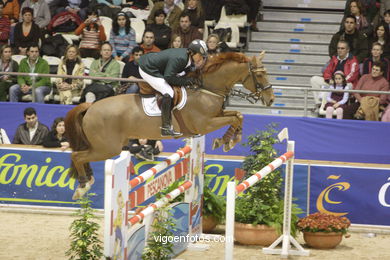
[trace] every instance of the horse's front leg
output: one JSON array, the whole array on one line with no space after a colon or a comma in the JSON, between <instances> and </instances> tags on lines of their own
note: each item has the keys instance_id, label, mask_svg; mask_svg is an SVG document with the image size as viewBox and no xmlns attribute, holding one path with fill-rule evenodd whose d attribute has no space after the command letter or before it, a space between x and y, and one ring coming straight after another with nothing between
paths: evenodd
<instances>
[{"instance_id":1,"label":"horse's front leg","mask_svg":"<svg viewBox=\"0 0 390 260\"><path fill-rule=\"evenodd\" d=\"M71 156L73 164L77 173L77 177L79 184L74 193L72 197L73 200L77 200L84 196L90 189L94 182L94 179L92 175L92 170L89 165L80 160L81 157L82 159L82 155L86 153L85 151L80 151L82 152L73 152Z\"/></svg>"},{"instance_id":2,"label":"horse's front leg","mask_svg":"<svg viewBox=\"0 0 390 260\"><path fill-rule=\"evenodd\" d=\"M236 121L235 119L231 124L231 125L225 133L222 138L216 138L213 140L213 144L212 149L214 149L218 148L223 145L224 145L224 149L222 149L226 152L232 149L237 143L241 141L242 125L243 121L243 117L241 113L236 111L223 111L223 116L226 117L235 117Z\"/></svg>"}]
</instances>

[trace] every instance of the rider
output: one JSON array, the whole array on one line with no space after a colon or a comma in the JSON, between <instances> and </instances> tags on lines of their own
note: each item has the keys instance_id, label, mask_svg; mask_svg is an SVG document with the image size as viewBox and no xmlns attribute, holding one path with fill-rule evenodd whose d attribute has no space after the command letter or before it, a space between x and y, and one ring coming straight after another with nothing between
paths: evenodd
<instances>
[{"instance_id":1,"label":"rider","mask_svg":"<svg viewBox=\"0 0 390 260\"><path fill-rule=\"evenodd\" d=\"M174 93L171 86L182 86L201 85L200 79L180 76L183 71L187 71L193 67L197 69L202 67L204 65L207 58L207 47L204 41L200 40L194 40L189 44L188 48L172 48L159 52L146 54L140 57L139 62L139 71L142 78L152 87L163 95L161 108L162 112L162 119L161 136L180 136L183 134L174 131L171 121L172 100Z\"/></svg>"}]
</instances>

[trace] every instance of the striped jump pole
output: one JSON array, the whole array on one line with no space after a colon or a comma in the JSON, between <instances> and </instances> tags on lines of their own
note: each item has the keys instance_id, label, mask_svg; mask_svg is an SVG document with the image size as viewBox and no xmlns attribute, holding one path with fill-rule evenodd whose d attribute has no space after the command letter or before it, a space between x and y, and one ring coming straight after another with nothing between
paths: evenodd
<instances>
[{"instance_id":1,"label":"striped jump pole","mask_svg":"<svg viewBox=\"0 0 390 260\"><path fill-rule=\"evenodd\" d=\"M132 189L138 185L144 182L169 166L175 164L178 160L182 158L192 150L190 146L186 146L176 152L163 161L153 167L149 169L130 181L130 188Z\"/></svg>"},{"instance_id":2,"label":"striped jump pole","mask_svg":"<svg viewBox=\"0 0 390 260\"><path fill-rule=\"evenodd\" d=\"M177 188L166 195L161 199L157 201L154 203L152 203L138 214L129 219L130 224L133 225L144 219L147 216L153 213L154 211L168 203L171 200L175 198L186 191L187 190L192 186L192 181L186 181L181 185Z\"/></svg>"}]
</instances>

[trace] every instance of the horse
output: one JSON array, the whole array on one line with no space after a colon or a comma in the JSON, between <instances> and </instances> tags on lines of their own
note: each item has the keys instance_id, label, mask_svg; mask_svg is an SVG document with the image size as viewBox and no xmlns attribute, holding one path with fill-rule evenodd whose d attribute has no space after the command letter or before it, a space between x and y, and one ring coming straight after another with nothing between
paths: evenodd
<instances>
[{"instance_id":1,"label":"horse","mask_svg":"<svg viewBox=\"0 0 390 260\"><path fill-rule=\"evenodd\" d=\"M204 135L228 125L231 125L222 138L218 138L213 141L213 149L224 146L224 151L230 150L237 143L241 141L243 117L239 111L224 111L224 103L236 83L242 83L245 89L250 91L246 98L251 98L255 100L261 100L265 105L270 106L274 99L272 87L269 83L266 71L262 63L264 51L258 56L248 57L241 53L223 53L209 58L204 67L197 73L204 85L198 89L187 89L187 102L181 110L174 110L173 126L184 134L180 137L191 137L197 134ZM66 131L72 152L71 156L72 164L70 173L78 180L79 184L73 195L74 200L81 198L90 188L94 181L93 174L88 162L105 160L120 154L123 146L127 144L129 139L145 138L154 140L169 139L173 137L160 137L161 118L147 116L143 109L140 94L126 94L106 98L93 103L83 103L70 110L65 119Z\"/></svg>"}]
</instances>

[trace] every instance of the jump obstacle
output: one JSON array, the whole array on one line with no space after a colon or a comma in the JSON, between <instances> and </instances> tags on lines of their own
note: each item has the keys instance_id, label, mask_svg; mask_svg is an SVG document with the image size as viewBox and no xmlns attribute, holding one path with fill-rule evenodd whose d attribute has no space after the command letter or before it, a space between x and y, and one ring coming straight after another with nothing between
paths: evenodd
<instances>
[{"instance_id":1,"label":"jump obstacle","mask_svg":"<svg viewBox=\"0 0 390 260\"><path fill-rule=\"evenodd\" d=\"M293 166L295 142L288 140L288 131L286 127L279 135L280 142L287 138L287 152L273 161L256 173L236 186L234 181L228 183L227 187L226 210L226 216L225 237L227 238L225 244L225 260L233 260L234 239L229 239L234 237L235 200L237 195L254 185L267 175L272 172L286 162L285 192L284 207L283 234L273 243L267 248L263 248L263 253L268 254L280 254L282 258L288 258L288 255L294 255L309 256L309 251L304 249L290 234L291 224L292 191L293 177ZM282 241L282 249L275 249L276 246L280 244ZM291 249L291 242L297 249L295 250Z\"/></svg>"},{"instance_id":2,"label":"jump obstacle","mask_svg":"<svg viewBox=\"0 0 390 260\"><path fill-rule=\"evenodd\" d=\"M177 225L174 234L181 236L192 236L201 234L201 201L203 193L203 179L204 137L189 139L186 146L159 163L130 180L130 152L123 152L116 160L106 160L105 167L105 218L104 241L104 255L113 259L141 259L142 250L147 244L148 233L153 220L153 212L181 194L185 193L184 202L172 205L173 219ZM150 204L137 214L129 218L128 211L146 202L156 194L185 175L185 182L159 200ZM188 243L174 243L174 250L175 254L179 253L187 248Z\"/></svg>"}]
</instances>

